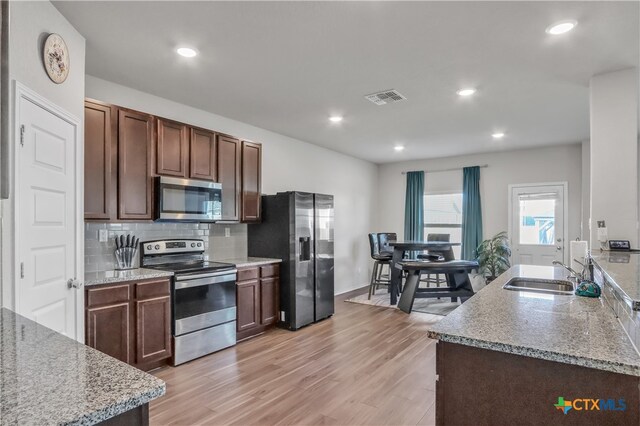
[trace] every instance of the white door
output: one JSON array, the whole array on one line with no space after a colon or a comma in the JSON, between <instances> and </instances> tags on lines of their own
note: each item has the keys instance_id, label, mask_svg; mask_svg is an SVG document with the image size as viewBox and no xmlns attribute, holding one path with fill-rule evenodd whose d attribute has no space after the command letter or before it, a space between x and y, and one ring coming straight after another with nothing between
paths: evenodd
<instances>
[{"instance_id":1,"label":"white door","mask_svg":"<svg viewBox=\"0 0 640 426\"><path fill-rule=\"evenodd\" d=\"M564 261L565 247L565 215L566 183L530 186L526 185L510 185L510 236L512 247L512 264L540 265L551 265L554 260Z\"/></svg>"},{"instance_id":2,"label":"white door","mask_svg":"<svg viewBox=\"0 0 640 426\"><path fill-rule=\"evenodd\" d=\"M18 125L16 151L17 162L16 179L16 309L18 313L74 339L82 341L82 324L83 292L75 288L70 288L68 280L76 277L82 269L78 266L79 234L77 203L77 177L76 154L78 148L77 125L39 105L22 91L18 91L16 121Z\"/></svg>"}]
</instances>

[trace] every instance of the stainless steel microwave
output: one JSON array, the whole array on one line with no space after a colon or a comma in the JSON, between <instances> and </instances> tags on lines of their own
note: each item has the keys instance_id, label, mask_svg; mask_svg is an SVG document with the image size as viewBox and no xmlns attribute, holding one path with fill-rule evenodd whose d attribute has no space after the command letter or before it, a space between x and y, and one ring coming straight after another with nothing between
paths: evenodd
<instances>
[{"instance_id":1,"label":"stainless steel microwave","mask_svg":"<svg viewBox=\"0 0 640 426\"><path fill-rule=\"evenodd\" d=\"M222 219L222 187L220 183L197 180L174 178L161 176L156 178L156 212L155 217L157 221L213 222Z\"/></svg>"}]
</instances>

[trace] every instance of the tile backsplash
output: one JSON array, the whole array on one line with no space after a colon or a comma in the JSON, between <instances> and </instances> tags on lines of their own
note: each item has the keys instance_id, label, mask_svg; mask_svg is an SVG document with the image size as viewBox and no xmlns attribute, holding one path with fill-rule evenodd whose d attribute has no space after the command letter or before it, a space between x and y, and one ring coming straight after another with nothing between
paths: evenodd
<instances>
[{"instance_id":1,"label":"tile backsplash","mask_svg":"<svg viewBox=\"0 0 640 426\"><path fill-rule=\"evenodd\" d=\"M153 240L173 238L196 238L203 239L210 259L218 259L220 260L247 256L247 226L243 224L153 223L103 223L85 222L85 272L93 272L115 269L115 237L121 235L134 234L141 242ZM107 229L108 242L99 242L99 231ZM133 265L139 266L139 253Z\"/></svg>"},{"instance_id":2,"label":"tile backsplash","mask_svg":"<svg viewBox=\"0 0 640 426\"><path fill-rule=\"evenodd\" d=\"M611 308L629 337L636 351L640 354L640 312L633 310L631 302L621 295L621 292L614 283L605 278L603 273L599 267L594 267L594 281L600 285L602 289L602 297Z\"/></svg>"}]
</instances>

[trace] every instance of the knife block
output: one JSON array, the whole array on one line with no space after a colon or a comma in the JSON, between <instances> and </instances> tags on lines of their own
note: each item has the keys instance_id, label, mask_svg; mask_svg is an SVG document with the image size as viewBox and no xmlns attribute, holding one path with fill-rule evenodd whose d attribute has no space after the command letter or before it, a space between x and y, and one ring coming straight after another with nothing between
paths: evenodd
<instances>
[{"instance_id":1,"label":"knife block","mask_svg":"<svg viewBox=\"0 0 640 426\"><path fill-rule=\"evenodd\" d=\"M123 270L134 269L133 265L136 253L137 253L137 248L125 247L115 250L116 264L116 270Z\"/></svg>"}]
</instances>

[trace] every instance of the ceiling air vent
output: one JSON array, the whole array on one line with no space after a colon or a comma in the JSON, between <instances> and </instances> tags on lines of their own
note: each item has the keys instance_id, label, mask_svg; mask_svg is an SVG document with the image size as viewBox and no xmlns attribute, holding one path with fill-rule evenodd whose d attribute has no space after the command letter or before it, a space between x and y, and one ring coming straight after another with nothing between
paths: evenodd
<instances>
[{"instance_id":1,"label":"ceiling air vent","mask_svg":"<svg viewBox=\"0 0 640 426\"><path fill-rule=\"evenodd\" d=\"M377 105L383 105L396 102L402 101L407 99L407 98L394 89L390 89L392 90L387 90L376 93L370 94L365 96L366 99L372 102Z\"/></svg>"}]
</instances>

